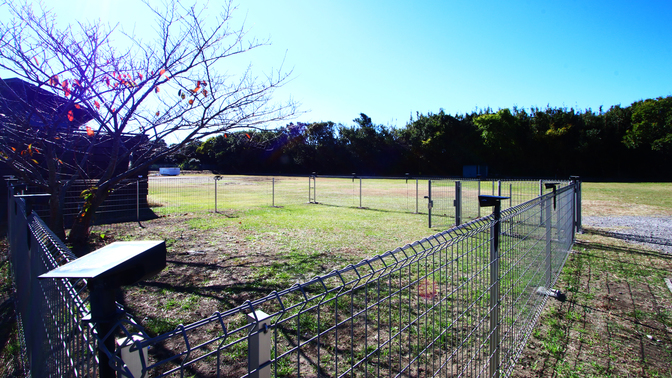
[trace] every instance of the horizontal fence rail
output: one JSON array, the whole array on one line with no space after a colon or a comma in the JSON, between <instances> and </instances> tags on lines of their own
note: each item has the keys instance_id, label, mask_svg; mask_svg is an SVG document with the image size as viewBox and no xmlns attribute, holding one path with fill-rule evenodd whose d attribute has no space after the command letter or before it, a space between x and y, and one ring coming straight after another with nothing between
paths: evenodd
<instances>
[{"instance_id":1,"label":"horizontal fence rail","mask_svg":"<svg viewBox=\"0 0 672 378\"><path fill-rule=\"evenodd\" d=\"M502 211L499 217L488 215L422 240L261 298L152 338L143 333L141 326L130 321L120 326L126 335L137 334L127 346L140 362L137 376L297 377L428 376L509 376L525 344L572 247L575 227L575 185L570 185ZM107 352L118 366L125 366L119 350ZM152 351L171 350L170 357L161 357ZM119 376L132 376L126 371L118 369Z\"/></svg>"}]
</instances>

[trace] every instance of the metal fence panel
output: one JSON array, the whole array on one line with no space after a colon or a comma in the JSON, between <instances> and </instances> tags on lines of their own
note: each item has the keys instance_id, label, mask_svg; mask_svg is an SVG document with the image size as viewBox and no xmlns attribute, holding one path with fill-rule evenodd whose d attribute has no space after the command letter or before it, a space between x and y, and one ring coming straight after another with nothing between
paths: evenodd
<instances>
[{"instance_id":1,"label":"metal fence panel","mask_svg":"<svg viewBox=\"0 0 672 378\"><path fill-rule=\"evenodd\" d=\"M577 182L501 211L501 217L487 215L427 238L271 294L152 338L128 315L115 324L117 334L129 337L123 347L112 351L101 347L115 364L118 376L132 376L131 370L122 358L122 349L135 353L141 376L296 377L427 376L508 376L523 348L572 247L576 216ZM64 280L36 281L35 277L74 258L34 213L25 218L25 203L17 198L10 209L10 237L12 265L17 293L17 310L32 376L95 376L97 369L94 325L82 321L87 311L83 293L85 282ZM485 186L492 193L494 186Z\"/></svg>"},{"instance_id":2,"label":"metal fence panel","mask_svg":"<svg viewBox=\"0 0 672 378\"><path fill-rule=\"evenodd\" d=\"M149 376L176 376L193 375L235 377L280 377L441 376L506 376L510 374L547 299L548 289L556 280L572 246L574 225L574 186L568 186L503 211L499 222L491 215L464 224L433 236L247 303L235 309L216 313L205 319L153 338L143 334L144 341L137 342L136 348L170 349L171 357L144 356L144 371ZM494 239L500 239L498 253L493 259L492 251ZM497 238L492 234L495 229L502 230Z\"/></svg>"},{"instance_id":3,"label":"metal fence panel","mask_svg":"<svg viewBox=\"0 0 672 378\"><path fill-rule=\"evenodd\" d=\"M9 223L10 253L12 272L15 282L16 313L24 358L24 365L29 376L38 377L97 377L96 346L92 325L81 321L87 313L85 291L86 281L54 280L38 280L38 276L75 259L70 251L47 227L34 212L26 217L26 206L23 199L16 198L10 201Z\"/></svg>"}]
</instances>

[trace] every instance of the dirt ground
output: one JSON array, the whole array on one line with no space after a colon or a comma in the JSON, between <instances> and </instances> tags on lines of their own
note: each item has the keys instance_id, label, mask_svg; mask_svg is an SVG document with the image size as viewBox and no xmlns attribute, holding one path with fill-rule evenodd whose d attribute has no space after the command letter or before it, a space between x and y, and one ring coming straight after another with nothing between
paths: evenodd
<instances>
[{"instance_id":1,"label":"dirt ground","mask_svg":"<svg viewBox=\"0 0 672 378\"><path fill-rule=\"evenodd\" d=\"M672 255L657 252L642 246L592 234L590 229L583 235L578 235L578 241L564 268L556 287L566 294L566 300L562 302L550 299L516 367L514 377L672 377L672 295L664 279L672 277Z\"/></svg>"}]
</instances>

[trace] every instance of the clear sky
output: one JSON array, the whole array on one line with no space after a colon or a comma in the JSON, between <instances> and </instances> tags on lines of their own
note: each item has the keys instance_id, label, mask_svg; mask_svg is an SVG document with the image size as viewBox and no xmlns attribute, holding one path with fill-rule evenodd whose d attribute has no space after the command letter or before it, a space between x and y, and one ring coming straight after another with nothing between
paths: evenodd
<instances>
[{"instance_id":1,"label":"clear sky","mask_svg":"<svg viewBox=\"0 0 672 378\"><path fill-rule=\"evenodd\" d=\"M450 114L464 114L479 108L492 108L544 106L599 110L599 106L628 105L637 100L672 95L672 1L516 1L416 1L340 0L336 1L304 0L242 0L235 15L236 22L245 21L251 36L270 38L272 45L245 56L260 71L277 68L284 59L284 67L293 69L293 79L275 95L278 102L290 96L302 103L303 114L294 121L327 121L349 124L363 111L377 124L403 126L412 114L444 111ZM146 28L147 21L137 0L52 0L45 3L59 13L59 22L68 23L79 19L96 18L133 25L141 32ZM210 8L216 8L217 0L210 0Z\"/></svg>"}]
</instances>

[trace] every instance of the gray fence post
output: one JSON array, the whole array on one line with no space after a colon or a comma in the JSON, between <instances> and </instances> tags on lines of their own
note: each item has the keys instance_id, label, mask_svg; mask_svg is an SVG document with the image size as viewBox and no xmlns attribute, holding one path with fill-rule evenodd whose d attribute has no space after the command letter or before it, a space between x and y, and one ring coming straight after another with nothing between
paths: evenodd
<instances>
[{"instance_id":1,"label":"gray fence post","mask_svg":"<svg viewBox=\"0 0 672 378\"><path fill-rule=\"evenodd\" d=\"M310 177L309 175L309 183L308 198L308 203L317 203L316 198L316 176L314 171ZM311 195L311 188L312 190L312 198Z\"/></svg>"},{"instance_id":2,"label":"gray fence post","mask_svg":"<svg viewBox=\"0 0 672 378\"><path fill-rule=\"evenodd\" d=\"M432 226L432 208L433 206L431 194L431 180L432 179L428 180L428 196L424 197L428 199L428 227L431 228Z\"/></svg>"},{"instance_id":3,"label":"gray fence post","mask_svg":"<svg viewBox=\"0 0 672 378\"><path fill-rule=\"evenodd\" d=\"M481 194L481 183L480 178L479 176L478 183L478 194L477 194L480 198ZM479 218L481 217L481 213L480 206L477 206L477 210L478 212L477 217Z\"/></svg>"},{"instance_id":4,"label":"gray fence post","mask_svg":"<svg viewBox=\"0 0 672 378\"><path fill-rule=\"evenodd\" d=\"M316 203L317 203L316 196L316 174L317 173L313 172L313 202Z\"/></svg>"},{"instance_id":5,"label":"gray fence post","mask_svg":"<svg viewBox=\"0 0 672 378\"><path fill-rule=\"evenodd\" d=\"M416 209L415 213L418 214L419 212L419 181L420 180L416 179Z\"/></svg>"},{"instance_id":6,"label":"gray fence post","mask_svg":"<svg viewBox=\"0 0 672 378\"><path fill-rule=\"evenodd\" d=\"M502 194L502 184L501 180L498 180L497 183L497 190L498 194L496 195L501 196Z\"/></svg>"},{"instance_id":7,"label":"gray fence post","mask_svg":"<svg viewBox=\"0 0 672 378\"><path fill-rule=\"evenodd\" d=\"M489 366L489 377L499 378L500 374L499 368L500 364L500 331L499 327L501 310L500 306L499 253L499 239L501 231L501 200L506 199L508 197L494 196L484 196L479 196L479 207L487 207L494 206L493 213L493 222L491 228L490 262L490 344L489 342L491 360Z\"/></svg>"},{"instance_id":8,"label":"gray fence post","mask_svg":"<svg viewBox=\"0 0 672 378\"><path fill-rule=\"evenodd\" d=\"M275 207L275 178L272 178L272 207Z\"/></svg>"},{"instance_id":9,"label":"gray fence post","mask_svg":"<svg viewBox=\"0 0 672 378\"><path fill-rule=\"evenodd\" d=\"M214 187L215 209L215 213L217 213L218 212L217 207L218 198L217 197L217 182L223 178L217 174L214 178Z\"/></svg>"},{"instance_id":10,"label":"gray fence post","mask_svg":"<svg viewBox=\"0 0 672 378\"><path fill-rule=\"evenodd\" d=\"M551 201L549 197L545 201L545 214L544 218L545 222L546 240L546 254L547 264L546 285L546 289L550 289L552 277L552 268L551 264L552 250L551 246L552 226L552 222Z\"/></svg>"},{"instance_id":11,"label":"gray fence post","mask_svg":"<svg viewBox=\"0 0 672 378\"><path fill-rule=\"evenodd\" d=\"M359 181L359 208L362 208L362 179L360 176Z\"/></svg>"},{"instance_id":12,"label":"gray fence post","mask_svg":"<svg viewBox=\"0 0 672 378\"><path fill-rule=\"evenodd\" d=\"M509 188L509 207L513 207L512 202L512 183L510 183Z\"/></svg>"},{"instance_id":13,"label":"gray fence post","mask_svg":"<svg viewBox=\"0 0 672 378\"><path fill-rule=\"evenodd\" d=\"M455 185L455 198L454 202L455 210L455 223L458 227L461 223L462 211L462 192L461 187L462 189L461 182L456 180Z\"/></svg>"},{"instance_id":14,"label":"gray fence post","mask_svg":"<svg viewBox=\"0 0 672 378\"><path fill-rule=\"evenodd\" d=\"M248 342L248 373L250 378L270 378L271 374L270 358L271 346L271 332L267 331L270 324L270 316L262 311L258 310L253 313L247 314L247 319L249 324L254 324L250 332Z\"/></svg>"},{"instance_id":15,"label":"gray fence post","mask_svg":"<svg viewBox=\"0 0 672 378\"><path fill-rule=\"evenodd\" d=\"M581 214L581 182L579 176L570 176L570 180L571 180L574 187L574 199L573 197L575 211L574 215L575 229L577 233L582 233Z\"/></svg>"}]
</instances>

